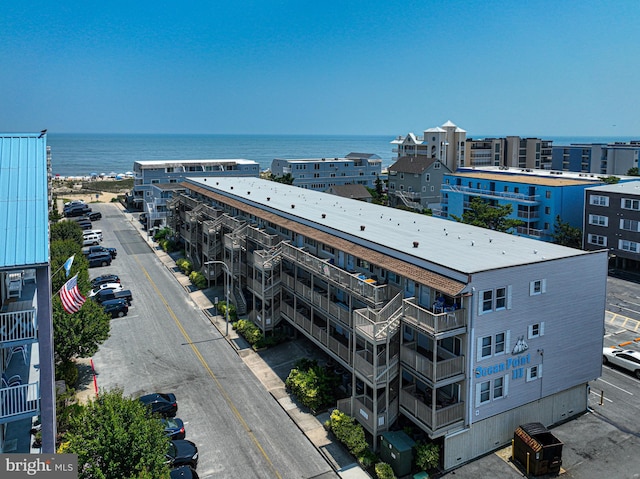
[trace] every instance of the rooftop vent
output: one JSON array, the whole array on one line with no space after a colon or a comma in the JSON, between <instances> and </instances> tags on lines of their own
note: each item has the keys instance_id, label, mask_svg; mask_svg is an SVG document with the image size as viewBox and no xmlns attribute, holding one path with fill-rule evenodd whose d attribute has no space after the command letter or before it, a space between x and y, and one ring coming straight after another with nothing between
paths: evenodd
<instances>
[{"instance_id":1,"label":"rooftop vent","mask_svg":"<svg viewBox=\"0 0 640 479\"><path fill-rule=\"evenodd\" d=\"M413 247L416 248L418 248L419 244L419 242L418 241L414 241L413 243Z\"/></svg>"},{"instance_id":2,"label":"rooftop vent","mask_svg":"<svg viewBox=\"0 0 640 479\"><path fill-rule=\"evenodd\" d=\"M321 213L323 214L321 215L323 219L326 218L326 214L325 213Z\"/></svg>"},{"instance_id":3,"label":"rooftop vent","mask_svg":"<svg viewBox=\"0 0 640 479\"><path fill-rule=\"evenodd\" d=\"M294 209L295 208L295 204L291 204L291 208Z\"/></svg>"},{"instance_id":4,"label":"rooftop vent","mask_svg":"<svg viewBox=\"0 0 640 479\"><path fill-rule=\"evenodd\" d=\"M250 195L250 191L249 192L248 190L247 195Z\"/></svg>"},{"instance_id":5,"label":"rooftop vent","mask_svg":"<svg viewBox=\"0 0 640 479\"><path fill-rule=\"evenodd\" d=\"M232 186L230 188L232 191L234 187Z\"/></svg>"},{"instance_id":6,"label":"rooftop vent","mask_svg":"<svg viewBox=\"0 0 640 479\"><path fill-rule=\"evenodd\" d=\"M364 231L365 229L365 225L360 225L360 231Z\"/></svg>"},{"instance_id":7,"label":"rooftop vent","mask_svg":"<svg viewBox=\"0 0 640 479\"><path fill-rule=\"evenodd\" d=\"M270 197L267 197L266 200L269 201L270 201Z\"/></svg>"}]
</instances>

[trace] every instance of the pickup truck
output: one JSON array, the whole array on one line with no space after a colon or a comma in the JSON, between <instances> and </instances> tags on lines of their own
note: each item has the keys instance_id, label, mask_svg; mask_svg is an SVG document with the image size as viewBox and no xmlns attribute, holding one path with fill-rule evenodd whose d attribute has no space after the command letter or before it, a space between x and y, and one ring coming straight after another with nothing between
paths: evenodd
<instances>
[{"instance_id":1,"label":"pickup truck","mask_svg":"<svg viewBox=\"0 0 640 479\"><path fill-rule=\"evenodd\" d=\"M132 294L130 290L122 290L118 291L108 290L99 291L93 298L99 303L102 303L103 301L117 299L124 299L127 303L127 305L130 305L132 301Z\"/></svg>"},{"instance_id":2,"label":"pickup truck","mask_svg":"<svg viewBox=\"0 0 640 479\"><path fill-rule=\"evenodd\" d=\"M82 251L85 256L96 253L109 253L113 260L117 256L117 252L116 248L109 247L105 247L100 245L95 245L89 247L83 248Z\"/></svg>"}]
</instances>

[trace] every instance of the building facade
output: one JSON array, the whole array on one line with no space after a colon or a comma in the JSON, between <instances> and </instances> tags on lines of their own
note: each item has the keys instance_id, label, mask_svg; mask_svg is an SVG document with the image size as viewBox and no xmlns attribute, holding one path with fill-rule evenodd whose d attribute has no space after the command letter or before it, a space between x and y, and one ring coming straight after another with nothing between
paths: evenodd
<instances>
[{"instance_id":1,"label":"building facade","mask_svg":"<svg viewBox=\"0 0 640 479\"><path fill-rule=\"evenodd\" d=\"M476 167L509 167L531 169L551 169L552 161L552 141L535 138L522 138L518 136L508 136L504 138L467 139L465 144L466 152L465 157L467 161L463 166Z\"/></svg>"},{"instance_id":2,"label":"building facade","mask_svg":"<svg viewBox=\"0 0 640 479\"><path fill-rule=\"evenodd\" d=\"M442 447L442 464L448 470L510 442L518 424L537 421L549 426L587 409L588 382L600 376L607 267L606 251L586 252L389 208L311 191L301 194L297 188L263 180L223 178L214 182L189 177L184 183L188 193L171 199L169 223L184 244L187 256L213 280L227 273L231 278L235 305L267 334L278 329L305 336L344 370L345 397L337 401L337 407L357 419L376 441L402 416Z\"/></svg>"},{"instance_id":3,"label":"building facade","mask_svg":"<svg viewBox=\"0 0 640 479\"><path fill-rule=\"evenodd\" d=\"M589 188L585 190L585 200L583 236L583 248L590 251L594 250L605 249L609 251L612 266L618 268L634 271L640 270L640 181L630 181L628 182Z\"/></svg>"},{"instance_id":4,"label":"building facade","mask_svg":"<svg viewBox=\"0 0 640 479\"><path fill-rule=\"evenodd\" d=\"M50 174L50 152L46 144L46 133L38 134L0 134L0 252L0 363L1 380L0 389L0 452L30 453L31 444L31 430L34 419L40 415L42 427L42 452L54 453L56 432L50 266L49 261L49 226L48 217L51 201L49 186Z\"/></svg>"},{"instance_id":5,"label":"building facade","mask_svg":"<svg viewBox=\"0 0 640 479\"><path fill-rule=\"evenodd\" d=\"M429 208L439 207L441 201L440 190L444 179L444 175L452 172L446 166L437 159L420 156L414 157L402 157L388 168L388 193L390 206L395 207L402 205L420 211Z\"/></svg>"},{"instance_id":6,"label":"building facade","mask_svg":"<svg viewBox=\"0 0 640 479\"><path fill-rule=\"evenodd\" d=\"M288 174L293 178L293 185L307 189L318 191L325 191L331 187L352 184L361 185L371 188L375 188L375 183L382 171L382 160L378 155L365 153L351 153L342 158L292 159L273 159L271 166L271 173L276 177L281 177Z\"/></svg>"},{"instance_id":7,"label":"building facade","mask_svg":"<svg viewBox=\"0 0 640 479\"><path fill-rule=\"evenodd\" d=\"M552 169L560 171L569 171L611 176L618 176L627 175L630 169L638 167L638 160L640 156L640 141L630 141L605 144L596 143L574 144L567 146L553 146L552 151Z\"/></svg>"}]
</instances>

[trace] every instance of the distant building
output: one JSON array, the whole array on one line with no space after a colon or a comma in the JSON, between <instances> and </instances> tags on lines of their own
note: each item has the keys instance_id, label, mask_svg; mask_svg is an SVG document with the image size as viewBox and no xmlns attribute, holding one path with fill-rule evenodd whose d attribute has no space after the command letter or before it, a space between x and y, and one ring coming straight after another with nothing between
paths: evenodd
<instances>
[{"instance_id":1,"label":"distant building","mask_svg":"<svg viewBox=\"0 0 640 479\"><path fill-rule=\"evenodd\" d=\"M417 136L413 133L410 133L405 136L399 136L390 143L395 146L392 151L397 154L397 158L408 157L420 157L432 159L437 159L451 171L455 171L457 167L465 165L465 151L466 131L460 128L450 121L448 121L440 127L436 127L424 130L423 136Z\"/></svg>"},{"instance_id":2,"label":"distant building","mask_svg":"<svg viewBox=\"0 0 640 479\"><path fill-rule=\"evenodd\" d=\"M276 177L281 177L288 174L293 178L293 186L319 191L324 191L332 186L352 184L357 184L372 188L375 187L375 181L380 176L382 169L382 160L378 155L366 153L351 153L343 158L288 159L273 159L271 166L271 173Z\"/></svg>"},{"instance_id":3,"label":"distant building","mask_svg":"<svg viewBox=\"0 0 640 479\"><path fill-rule=\"evenodd\" d=\"M543 169L551 169L552 157L552 141L535 138L522 138L518 136L509 136L502 138L467 139L465 145L466 151L465 155L467 162L463 166L477 167L496 166L504 166L518 168Z\"/></svg>"},{"instance_id":4,"label":"distant building","mask_svg":"<svg viewBox=\"0 0 640 479\"><path fill-rule=\"evenodd\" d=\"M627 270L640 271L640 181L630 181L628 182L589 188L585 190L585 197L583 246L584 250L592 250L608 249L612 266Z\"/></svg>"},{"instance_id":5,"label":"distant building","mask_svg":"<svg viewBox=\"0 0 640 479\"><path fill-rule=\"evenodd\" d=\"M31 435L32 421L39 416L42 424L42 453L55 453L56 426L51 279L48 217L51 203L49 180L51 175L50 156L46 133L29 134L0 134L0 268L0 371L2 375L0 386L0 452L29 453L31 449Z\"/></svg>"},{"instance_id":6,"label":"distant building","mask_svg":"<svg viewBox=\"0 0 640 479\"><path fill-rule=\"evenodd\" d=\"M584 189L605 184L599 177L584 174L556 172L552 171L501 167L488 167L484 168L461 168L456 173L445 174L442 189L442 203L441 216L450 219L454 216L461 217L469 207L471 199L478 197L496 205L512 205L511 218L523 221L524 225L516 229L515 234L545 241L552 241L556 217L576 228L582 228Z\"/></svg>"},{"instance_id":7,"label":"distant building","mask_svg":"<svg viewBox=\"0 0 640 479\"><path fill-rule=\"evenodd\" d=\"M631 168L637 168L640 155L640 141L632 141L628 142L572 144L568 146L553 146L552 151L552 169L560 171L569 171L595 174L609 176L617 176L626 175Z\"/></svg>"},{"instance_id":8,"label":"distant building","mask_svg":"<svg viewBox=\"0 0 640 479\"><path fill-rule=\"evenodd\" d=\"M429 208L439 207L440 201L440 191L444 176L452 171L436 158L429 158L422 156L408 157L401 158L388 168L388 193L390 206L395 207L402 205L418 211Z\"/></svg>"},{"instance_id":9,"label":"distant building","mask_svg":"<svg viewBox=\"0 0 640 479\"><path fill-rule=\"evenodd\" d=\"M347 185L336 185L332 186L326 190L326 194L327 193L347 198L355 199L368 202L371 202L373 197L369 191L364 185L356 184L349 184Z\"/></svg>"}]
</instances>

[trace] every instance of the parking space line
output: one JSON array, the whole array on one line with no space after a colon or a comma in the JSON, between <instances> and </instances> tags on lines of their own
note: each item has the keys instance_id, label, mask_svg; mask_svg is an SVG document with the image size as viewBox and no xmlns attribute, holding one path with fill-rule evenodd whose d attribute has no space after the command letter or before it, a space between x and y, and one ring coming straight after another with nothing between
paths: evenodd
<instances>
[{"instance_id":1,"label":"parking space line","mask_svg":"<svg viewBox=\"0 0 640 479\"><path fill-rule=\"evenodd\" d=\"M214 381L225 401L252 441L265 459L277 479L282 479L282 477L275 467L271 460L253 432L240 413L234 404L233 401L207 363L196 346L191 339L188 334L151 277L136 255L132 255L154 289L181 332L187 343L191 348L209 375Z\"/></svg>"},{"instance_id":2,"label":"parking space line","mask_svg":"<svg viewBox=\"0 0 640 479\"><path fill-rule=\"evenodd\" d=\"M612 403L613 403L613 401L604 396L601 395L601 393L591 390L590 393L596 395L599 399L601 396L604 400L605 401Z\"/></svg>"},{"instance_id":3,"label":"parking space line","mask_svg":"<svg viewBox=\"0 0 640 479\"><path fill-rule=\"evenodd\" d=\"M621 391L630 395L634 395L633 393L622 388L606 381L601 378L599 378L598 381L602 382Z\"/></svg>"}]
</instances>

